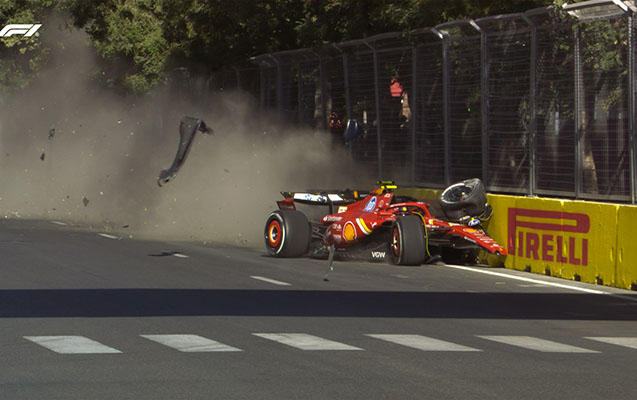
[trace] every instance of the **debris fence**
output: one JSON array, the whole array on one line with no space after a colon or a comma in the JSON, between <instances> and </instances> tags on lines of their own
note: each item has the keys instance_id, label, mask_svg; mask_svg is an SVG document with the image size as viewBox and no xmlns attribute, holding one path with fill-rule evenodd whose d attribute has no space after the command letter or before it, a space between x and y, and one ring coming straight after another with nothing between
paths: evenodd
<instances>
[{"instance_id":1,"label":"debris fence","mask_svg":"<svg viewBox=\"0 0 637 400\"><path fill-rule=\"evenodd\" d=\"M347 121L354 118L363 128L363 134L348 144L351 157L377 174L379 179L392 179L405 184L441 188L454 182L474 177L480 177L491 192L550 196L636 203L635 58L634 5L618 0L589 0L560 8L550 7L530 10L524 13L488 17L476 20L462 20L408 32L388 33L349 42L328 44L321 47L267 54L255 57L251 66L221 73L216 76L215 84L219 89L236 87L252 92L263 109L274 110L284 122L324 130L335 138L334 144L340 146Z\"/></svg>"}]
</instances>

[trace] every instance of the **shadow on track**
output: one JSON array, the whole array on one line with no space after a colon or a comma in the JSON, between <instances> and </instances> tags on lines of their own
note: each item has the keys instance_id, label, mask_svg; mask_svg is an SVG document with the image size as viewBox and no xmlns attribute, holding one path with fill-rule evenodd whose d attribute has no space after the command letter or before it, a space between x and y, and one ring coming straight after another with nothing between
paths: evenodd
<instances>
[{"instance_id":1,"label":"shadow on track","mask_svg":"<svg viewBox=\"0 0 637 400\"><path fill-rule=\"evenodd\" d=\"M406 318L540 319L581 320L610 320L637 321L637 302L605 295L578 294L417 292L257 290L145 289L81 289L77 290L0 290L0 318L120 317L193 316L266 316L327 317ZM630 296L637 301L637 295Z\"/></svg>"}]
</instances>

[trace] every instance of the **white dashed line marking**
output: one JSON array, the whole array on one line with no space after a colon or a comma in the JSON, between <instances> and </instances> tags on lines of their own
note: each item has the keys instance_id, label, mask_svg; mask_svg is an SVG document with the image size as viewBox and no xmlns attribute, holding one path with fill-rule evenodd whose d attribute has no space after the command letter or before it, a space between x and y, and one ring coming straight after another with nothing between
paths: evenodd
<instances>
[{"instance_id":1,"label":"white dashed line marking","mask_svg":"<svg viewBox=\"0 0 637 400\"><path fill-rule=\"evenodd\" d=\"M472 352L479 352L481 350L466 346L419 335L409 334L368 334L367 336L416 349L424 351L449 351Z\"/></svg>"},{"instance_id":2,"label":"white dashed line marking","mask_svg":"<svg viewBox=\"0 0 637 400\"><path fill-rule=\"evenodd\" d=\"M284 282L268 278L260 276L249 276L253 279L262 281L276 285L281 286L291 286L291 284L289 283Z\"/></svg>"},{"instance_id":3,"label":"white dashed line marking","mask_svg":"<svg viewBox=\"0 0 637 400\"><path fill-rule=\"evenodd\" d=\"M333 350L362 350L362 349L342 343L333 341L308 334L296 333L254 333L253 335L277 342L303 350L310 351Z\"/></svg>"},{"instance_id":4,"label":"white dashed line marking","mask_svg":"<svg viewBox=\"0 0 637 400\"><path fill-rule=\"evenodd\" d=\"M196 335L190 334L161 334L159 335L139 335L142 337L161 344L172 348L182 352L237 352L242 350L222 343Z\"/></svg>"},{"instance_id":5,"label":"white dashed line marking","mask_svg":"<svg viewBox=\"0 0 637 400\"><path fill-rule=\"evenodd\" d=\"M24 338L59 354L113 354L122 353L120 351L85 337L81 336L24 336Z\"/></svg>"},{"instance_id":6,"label":"white dashed line marking","mask_svg":"<svg viewBox=\"0 0 637 400\"><path fill-rule=\"evenodd\" d=\"M486 336L476 335L479 337L488 340L541 352L562 353L599 353L596 351L587 349L551 341L533 337L525 336Z\"/></svg>"},{"instance_id":7,"label":"white dashed line marking","mask_svg":"<svg viewBox=\"0 0 637 400\"><path fill-rule=\"evenodd\" d=\"M588 339L606 343L620 346L635 349L637 349L637 337L585 337Z\"/></svg>"}]
</instances>

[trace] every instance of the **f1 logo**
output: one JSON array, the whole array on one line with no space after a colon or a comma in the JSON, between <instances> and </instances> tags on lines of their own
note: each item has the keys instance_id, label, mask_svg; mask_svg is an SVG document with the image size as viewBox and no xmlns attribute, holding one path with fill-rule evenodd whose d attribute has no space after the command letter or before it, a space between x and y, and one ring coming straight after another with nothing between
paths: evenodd
<instances>
[{"instance_id":1,"label":"f1 logo","mask_svg":"<svg viewBox=\"0 0 637 400\"><path fill-rule=\"evenodd\" d=\"M42 25L43 24L9 24L0 30L0 37L9 37L16 34L21 35L25 37L29 37L33 36Z\"/></svg>"}]
</instances>

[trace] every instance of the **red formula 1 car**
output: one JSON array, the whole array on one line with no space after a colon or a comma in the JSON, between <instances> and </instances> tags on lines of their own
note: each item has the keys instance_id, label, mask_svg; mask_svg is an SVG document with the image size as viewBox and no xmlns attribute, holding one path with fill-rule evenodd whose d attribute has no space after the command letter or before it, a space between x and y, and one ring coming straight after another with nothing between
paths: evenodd
<instances>
[{"instance_id":1,"label":"red formula 1 car","mask_svg":"<svg viewBox=\"0 0 637 400\"><path fill-rule=\"evenodd\" d=\"M442 259L447 262L475 262L478 250L505 256L506 250L485 233L480 224L491 215L491 207L487 204L484 186L479 179L471 179L451 186L444 190L438 199L442 213L432 211L432 205L408 197L395 195L393 182L378 182L379 187L368 193L353 190L335 191L282 192L284 200L277 202L279 209L268 216L265 227L265 245L269 254L276 257L298 257L306 255L328 256L330 267L335 254L372 260L387 260L399 265L417 265ZM316 219L308 219L305 213L297 210L297 204L328 207L328 212L319 214ZM310 213L319 207L310 207ZM444 214L439 217L432 214Z\"/></svg>"}]
</instances>

